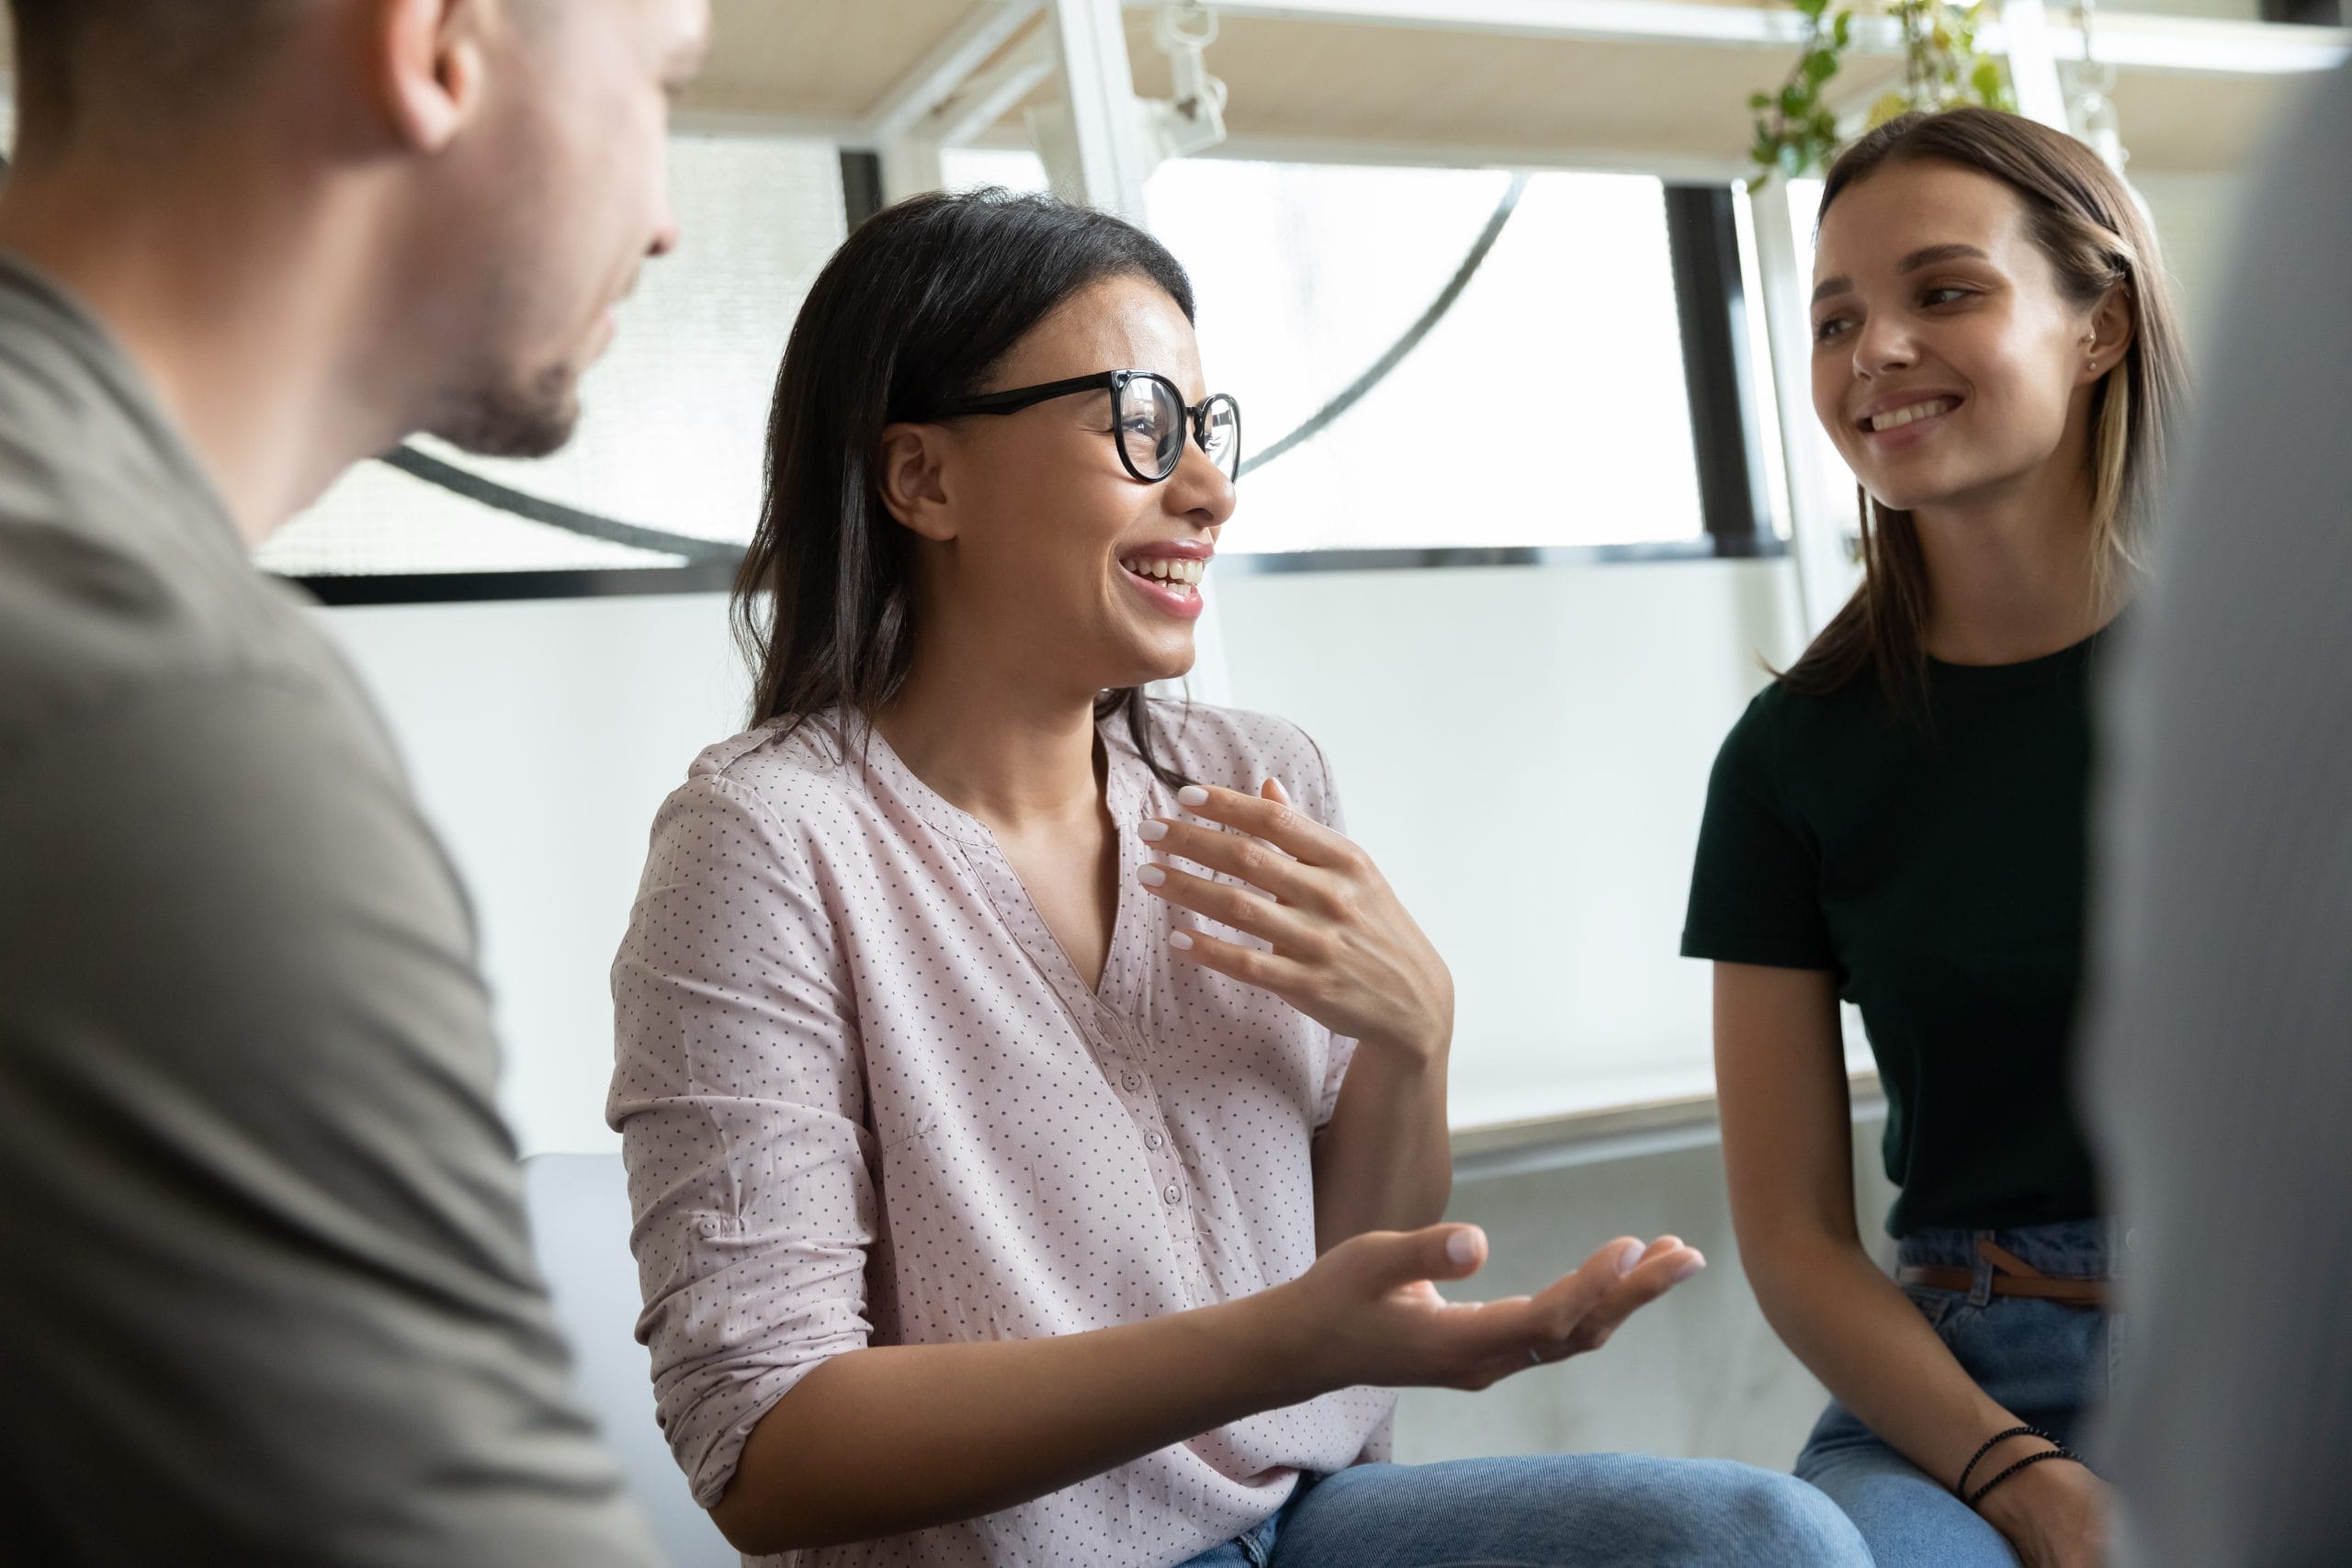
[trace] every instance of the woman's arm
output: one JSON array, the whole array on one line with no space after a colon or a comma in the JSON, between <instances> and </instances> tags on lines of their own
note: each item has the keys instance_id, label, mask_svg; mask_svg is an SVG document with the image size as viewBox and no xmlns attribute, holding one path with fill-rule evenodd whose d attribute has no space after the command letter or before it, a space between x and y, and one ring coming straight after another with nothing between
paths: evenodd
<instances>
[{"instance_id":1,"label":"woman's arm","mask_svg":"<svg viewBox=\"0 0 2352 1568\"><path fill-rule=\"evenodd\" d=\"M1159 850L1248 882L1260 894L1168 867L1147 868L1147 886L1165 900L1271 942L1272 953L1222 941L1197 931L1177 932L1179 956L1267 990L1339 1035L1357 1041L1336 1108L1316 1137L1314 1157L1318 1250L1364 1232L1428 1224L1442 1216L1451 1193L1451 1155L1445 1093L1454 1001L1449 970L1370 859L1353 841L1293 807L1279 783L1269 780L1259 795L1193 786L1178 796L1193 814L1236 830L1224 833L1174 819L1157 823Z\"/></svg>"},{"instance_id":2,"label":"woman's arm","mask_svg":"<svg viewBox=\"0 0 2352 1568\"><path fill-rule=\"evenodd\" d=\"M1433 1223L1442 1216L1450 1198L1452 1171L1446 1092L1449 1051L1446 1043L1414 1048L1365 1039L1358 1043L1332 1115L1314 1137L1313 1153L1317 1249L1321 1252L1368 1230L1409 1228Z\"/></svg>"},{"instance_id":3,"label":"woman's arm","mask_svg":"<svg viewBox=\"0 0 2352 1568\"><path fill-rule=\"evenodd\" d=\"M1681 1246L1616 1241L1539 1296L1458 1305L1442 1302L1430 1280L1467 1277L1485 1260L1485 1237L1472 1226L1364 1235L1326 1255L1301 1279L1251 1297L1117 1327L1037 1340L869 1348L838 1355L818 1366L773 1405L752 1432L713 1517L737 1549L754 1555L897 1534L1010 1507L1244 1416L1360 1383L1483 1387L1533 1365L1597 1348L1632 1311L1662 1294L1696 1263Z\"/></svg>"},{"instance_id":4,"label":"woman's arm","mask_svg":"<svg viewBox=\"0 0 2352 1568\"><path fill-rule=\"evenodd\" d=\"M1833 978L1826 972L1721 963L1714 964L1714 1029L1718 1095L1734 1222L1745 1268L1765 1315L1786 1344L1844 1405L1883 1439L1949 1488L1986 1438L2020 1422L1978 1387L1911 1303L1868 1257L1857 1231L1852 1183L1850 1115ZM1984 1513L2036 1565L2080 1562L2090 1473L2073 1464L2041 1464L2020 1473L1985 1501ZM1981 1482L2037 1445L1997 1450L1971 1479Z\"/></svg>"}]
</instances>

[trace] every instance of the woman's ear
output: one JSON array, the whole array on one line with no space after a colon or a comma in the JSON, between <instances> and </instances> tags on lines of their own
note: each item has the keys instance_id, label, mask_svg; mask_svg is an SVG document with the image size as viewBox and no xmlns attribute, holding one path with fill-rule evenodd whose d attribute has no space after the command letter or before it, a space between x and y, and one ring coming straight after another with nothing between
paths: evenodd
<instances>
[{"instance_id":1,"label":"woman's ear","mask_svg":"<svg viewBox=\"0 0 2352 1568\"><path fill-rule=\"evenodd\" d=\"M2091 310L2086 351L2085 381L2096 381L2120 364L2129 351L2136 331L2136 309L2128 285L2119 284L2109 288Z\"/></svg>"},{"instance_id":2,"label":"woman's ear","mask_svg":"<svg viewBox=\"0 0 2352 1568\"><path fill-rule=\"evenodd\" d=\"M885 506L899 523L921 537L936 543L953 540L958 533L947 500L944 471L947 457L947 433L937 424L895 423L885 427L880 439L876 484Z\"/></svg>"}]
</instances>

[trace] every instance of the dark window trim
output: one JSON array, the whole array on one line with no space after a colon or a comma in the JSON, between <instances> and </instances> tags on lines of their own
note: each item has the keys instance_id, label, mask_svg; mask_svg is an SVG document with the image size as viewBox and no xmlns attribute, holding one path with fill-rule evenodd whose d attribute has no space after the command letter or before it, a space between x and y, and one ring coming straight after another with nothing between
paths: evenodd
<instances>
[{"instance_id":1,"label":"dark window trim","mask_svg":"<svg viewBox=\"0 0 2352 1568\"><path fill-rule=\"evenodd\" d=\"M1747 310L1730 186L1666 184L1667 216L1705 533L1687 540L1587 546L1335 549L1227 555L1222 569L1230 575L1491 567L1579 569L1622 563L1783 558L1789 552L1771 526L1747 350ZM293 580L329 607L726 592L732 587L737 564L724 559L663 567L300 577ZM843 148L840 154L846 220L853 230L883 206L879 157L869 151Z\"/></svg>"},{"instance_id":2,"label":"dark window trim","mask_svg":"<svg viewBox=\"0 0 2352 1568\"><path fill-rule=\"evenodd\" d=\"M1774 537L1761 433L1756 416L1756 387L1748 357L1747 305L1733 191L1727 185L1666 184L1664 198L1703 526L1711 537L1751 539Z\"/></svg>"},{"instance_id":3,"label":"dark window trim","mask_svg":"<svg viewBox=\"0 0 2352 1568\"><path fill-rule=\"evenodd\" d=\"M844 197L845 230L854 231L888 205L884 190L881 158L876 152L843 147L839 153Z\"/></svg>"},{"instance_id":4,"label":"dark window trim","mask_svg":"<svg viewBox=\"0 0 2352 1568\"><path fill-rule=\"evenodd\" d=\"M731 589L737 566L733 561L716 561L685 566L639 569L622 568L408 574L311 576L289 579L329 607L725 592Z\"/></svg>"},{"instance_id":5,"label":"dark window trim","mask_svg":"<svg viewBox=\"0 0 2352 1568\"><path fill-rule=\"evenodd\" d=\"M330 607L360 607L393 604L727 592L732 588L735 567L717 562L678 568L564 570L392 575L316 576L289 579ZM1698 539L1592 546L1336 549L1226 554L1217 570L1228 575L1473 568L1577 569L1615 564L1731 559L1781 559L1788 555L1785 542L1773 536L1746 539L1719 536Z\"/></svg>"},{"instance_id":6,"label":"dark window trim","mask_svg":"<svg viewBox=\"0 0 2352 1568\"><path fill-rule=\"evenodd\" d=\"M1788 555L1786 542L1770 534L1758 536L1712 536L1694 539L1581 546L1410 547L1311 550L1226 555L1220 558L1216 571L1250 575L1305 572L1484 568L1577 569L1617 564L1738 559L1781 559Z\"/></svg>"}]
</instances>

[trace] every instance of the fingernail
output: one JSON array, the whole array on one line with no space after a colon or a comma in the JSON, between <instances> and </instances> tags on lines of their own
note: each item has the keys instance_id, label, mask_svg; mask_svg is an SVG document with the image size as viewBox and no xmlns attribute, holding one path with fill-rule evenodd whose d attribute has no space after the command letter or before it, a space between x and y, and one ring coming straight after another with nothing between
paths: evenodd
<instances>
[{"instance_id":1,"label":"fingernail","mask_svg":"<svg viewBox=\"0 0 2352 1568\"><path fill-rule=\"evenodd\" d=\"M1617 1269L1621 1276L1630 1273L1641 1260L1646 1249L1638 1240L1629 1240L1621 1249L1617 1261Z\"/></svg>"},{"instance_id":2,"label":"fingernail","mask_svg":"<svg viewBox=\"0 0 2352 1568\"><path fill-rule=\"evenodd\" d=\"M1451 1233L1445 1244L1448 1256L1455 1264L1467 1265L1476 1259L1478 1250L1478 1234L1473 1229L1463 1229Z\"/></svg>"},{"instance_id":3,"label":"fingernail","mask_svg":"<svg viewBox=\"0 0 2352 1568\"><path fill-rule=\"evenodd\" d=\"M1170 933L1168 939L1170 946L1181 951L1190 951L1194 945L1193 937L1185 931L1178 931Z\"/></svg>"},{"instance_id":4,"label":"fingernail","mask_svg":"<svg viewBox=\"0 0 2352 1568\"><path fill-rule=\"evenodd\" d=\"M1146 821L1137 831L1141 840L1148 842L1156 842L1165 839L1169 829L1166 823L1154 819Z\"/></svg>"},{"instance_id":5,"label":"fingernail","mask_svg":"<svg viewBox=\"0 0 2352 1568\"><path fill-rule=\"evenodd\" d=\"M1176 797L1179 803L1185 806L1198 806L1205 804L1209 797L1208 792L1205 788L1196 785L1188 785L1180 789Z\"/></svg>"},{"instance_id":6,"label":"fingernail","mask_svg":"<svg viewBox=\"0 0 2352 1568\"><path fill-rule=\"evenodd\" d=\"M1270 778L1265 782L1272 785L1276 798L1286 804L1291 798L1283 782L1276 778Z\"/></svg>"},{"instance_id":7,"label":"fingernail","mask_svg":"<svg viewBox=\"0 0 2352 1568\"><path fill-rule=\"evenodd\" d=\"M1682 1283L1703 1270L1706 1265L1703 1257L1695 1257L1678 1268L1670 1278L1673 1284Z\"/></svg>"},{"instance_id":8,"label":"fingernail","mask_svg":"<svg viewBox=\"0 0 2352 1568\"><path fill-rule=\"evenodd\" d=\"M1139 868L1137 874L1139 882L1148 886L1159 886L1166 882L1166 873L1157 865L1147 864Z\"/></svg>"}]
</instances>

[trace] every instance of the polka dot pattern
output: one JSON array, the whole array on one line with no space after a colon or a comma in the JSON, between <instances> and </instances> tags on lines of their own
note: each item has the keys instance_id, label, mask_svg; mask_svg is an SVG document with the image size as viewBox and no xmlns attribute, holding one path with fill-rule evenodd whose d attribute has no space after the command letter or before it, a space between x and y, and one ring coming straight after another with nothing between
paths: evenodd
<instances>
[{"instance_id":1,"label":"polka dot pattern","mask_svg":"<svg viewBox=\"0 0 2352 1568\"><path fill-rule=\"evenodd\" d=\"M756 729L705 751L656 818L648 865L614 974L617 1058L607 1115L623 1134L660 1422L706 1506L724 1491L750 1430L777 1400L826 1358L869 1345L969 1342L1078 1333L1244 1296L1297 1277L1316 1257L1310 1137L1331 1112L1352 1046L1268 995L1170 957L1170 922L1195 919L1142 892L1131 873L1150 858L1138 826L1182 810L1113 725L1102 730L1124 874L1111 953L1098 989L1084 986L984 826L922 784L879 738L844 761L831 725ZM1174 1564L1254 1525L1286 1500L1296 1470L1333 1471L1385 1446L1391 1394L1360 1388L1235 1423L1027 1505L952 1527L794 1556L806 1565ZM1337 795L1320 750L1286 721L1227 710L1153 704L1163 759L1194 780L1248 790L1279 777L1301 810L1337 825Z\"/></svg>"}]
</instances>

